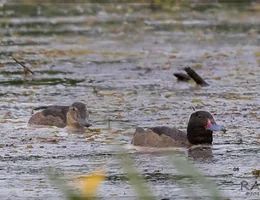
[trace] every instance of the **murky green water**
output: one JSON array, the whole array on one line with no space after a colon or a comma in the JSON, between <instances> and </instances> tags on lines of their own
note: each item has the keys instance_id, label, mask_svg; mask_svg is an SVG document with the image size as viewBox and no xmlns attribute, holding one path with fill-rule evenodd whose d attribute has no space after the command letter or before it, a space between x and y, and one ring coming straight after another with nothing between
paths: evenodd
<instances>
[{"instance_id":1,"label":"murky green water","mask_svg":"<svg viewBox=\"0 0 260 200\"><path fill-rule=\"evenodd\" d=\"M64 171L70 178L87 174L100 166L106 165L108 178L99 190L99 195L107 199L133 199L135 195L116 159L116 146L129 144L135 127L140 126L170 125L185 130L189 116L192 112L191 106L212 112L218 123L226 126L228 130L226 134L216 133L211 151L205 151L198 153L184 149L173 151L172 154L181 155L190 160L205 174L216 183L224 196L233 200L244 199L260 199L260 189L241 190L241 181L247 181L250 186L259 180L252 175L252 170L260 167L259 124L260 36L259 12L246 12L215 10L200 13L195 11L170 13L163 11L152 12L143 5L128 6L124 4L116 6L105 4L77 5L69 4L50 6L46 4L38 7L16 5L4 7L1 12L0 65L0 134L2 139L0 143L0 199L63 199L59 190L51 185L46 177L46 169L51 166ZM179 178L183 184L195 190L202 199L210 199L207 193L175 170L168 162L166 156L157 152L138 152L129 148L129 153L134 157L138 168L146 177L158 199L189 199L193 194L187 194L182 186L175 181ZM27 122L31 115L31 107L54 104L69 105L74 101L81 101L87 104L91 112L90 118L94 124L89 131L81 135L67 133L65 129L28 127ZM192 66L209 83L209 87L198 88L192 83L178 83L172 74L187 66ZM23 68L13 61L12 56L22 61L36 73L33 77L23 77Z\"/></svg>"}]
</instances>

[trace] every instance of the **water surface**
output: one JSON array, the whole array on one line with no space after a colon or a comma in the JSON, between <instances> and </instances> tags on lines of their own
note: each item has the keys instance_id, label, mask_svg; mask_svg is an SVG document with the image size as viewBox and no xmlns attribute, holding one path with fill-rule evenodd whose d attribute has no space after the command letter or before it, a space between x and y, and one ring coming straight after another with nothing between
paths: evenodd
<instances>
[{"instance_id":1,"label":"water surface","mask_svg":"<svg viewBox=\"0 0 260 200\"><path fill-rule=\"evenodd\" d=\"M260 190L254 189L249 191L241 187L241 182L246 180L250 186L260 179L251 174L253 169L259 169L259 137L259 109L260 59L259 12L241 12L229 10L212 10L201 13L196 11L188 12L169 12L161 11L153 12L147 7L121 5L117 6L93 4L89 5L54 6L52 10L45 5L30 8L27 13L22 10L28 7L15 4L6 8L1 14L0 63L0 111L1 115L0 124L1 145L0 164L0 199L63 199L59 190L50 184L46 176L46 170L51 166L63 171L70 178L88 174L98 167L105 165L107 170L107 179L100 188L98 194L106 199L133 199L135 194L116 158L118 144L123 147L129 144L136 126L148 127L158 125L170 125L184 130L193 108L210 111L218 124L225 125L229 131L225 133L214 133L214 143L211 149L196 153L187 149L178 149L169 152L175 156L181 156L195 164L204 174L215 182L225 197L234 200L260 198ZM211 199L207 192L174 169L167 159L168 155L157 152L140 152L128 148L128 153L135 159L137 169L144 174L158 199L189 199L196 194L202 199ZM68 134L66 130L53 127L41 128L29 127L27 123L33 107L52 104L69 105L74 101L85 102L91 112L90 116L93 126L85 134ZM187 66L191 66L211 85L207 87L196 87L194 83L178 83L172 73L181 71ZM24 62L35 74L31 77L23 76L23 68L13 61L12 56ZM195 194L186 192L185 187L191 188Z\"/></svg>"}]
</instances>

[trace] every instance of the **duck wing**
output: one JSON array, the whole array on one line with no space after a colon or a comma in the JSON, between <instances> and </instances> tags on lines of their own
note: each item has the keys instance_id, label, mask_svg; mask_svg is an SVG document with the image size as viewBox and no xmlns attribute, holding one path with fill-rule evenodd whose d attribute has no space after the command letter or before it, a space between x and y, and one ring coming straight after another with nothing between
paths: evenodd
<instances>
[{"instance_id":1,"label":"duck wing","mask_svg":"<svg viewBox=\"0 0 260 200\"><path fill-rule=\"evenodd\" d=\"M158 127L154 127L150 128L153 132L161 136L161 135L165 134L164 135L168 136L174 140L177 141L187 141L187 136L184 132L173 127L159 126Z\"/></svg>"},{"instance_id":2,"label":"duck wing","mask_svg":"<svg viewBox=\"0 0 260 200\"><path fill-rule=\"evenodd\" d=\"M45 110L36 113L29 119L28 124L31 125L41 125L52 126L56 126L62 128L64 128L66 125L66 114L68 111L69 107L63 106L46 106L46 108L41 108Z\"/></svg>"},{"instance_id":3,"label":"duck wing","mask_svg":"<svg viewBox=\"0 0 260 200\"><path fill-rule=\"evenodd\" d=\"M60 118L65 124L66 122L66 115L68 111L69 107L70 106L49 106L41 112L43 116L48 117L46 116L51 116L55 118Z\"/></svg>"},{"instance_id":4,"label":"duck wing","mask_svg":"<svg viewBox=\"0 0 260 200\"><path fill-rule=\"evenodd\" d=\"M185 133L177 129L163 126L159 126L161 127L157 127L149 128L146 130L142 129L144 128L137 127L132 140L131 143L132 144L136 146L153 147L179 147L186 146L188 143L187 137Z\"/></svg>"}]
</instances>

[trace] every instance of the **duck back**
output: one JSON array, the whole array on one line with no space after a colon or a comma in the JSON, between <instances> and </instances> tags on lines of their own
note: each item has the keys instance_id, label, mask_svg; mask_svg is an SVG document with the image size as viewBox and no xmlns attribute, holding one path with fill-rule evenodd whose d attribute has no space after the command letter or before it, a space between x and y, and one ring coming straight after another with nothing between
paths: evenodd
<instances>
[{"instance_id":1,"label":"duck back","mask_svg":"<svg viewBox=\"0 0 260 200\"><path fill-rule=\"evenodd\" d=\"M151 128L151 130L159 135L165 134L164 135L168 136L174 140L181 141L187 141L187 136L185 132L184 134L184 132L177 129L173 127L159 126L157 127L155 127Z\"/></svg>"},{"instance_id":2,"label":"duck back","mask_svg":"<svg viewBox=\"0 0 260 200\"><path fill-rule=\"evenodd\" d=\"M155 127L145 130L142 128L138 127L135 132L134 136L131 143L136 146L157 147L179 147L183 146L188 145L188 142L187 137L185 133L175 128L165 127L166 126L161 126L159 127Z\"/></svg>"},{"instance_id":3,"label":"duck back","mask_svg":"<svg viewBox=\"0 0 260 200\"><path fill-rule=\"evenodd\" d=\"M66 114L68 111L69 107L67 106L48 106L47 108L42 111L35 114L29 119L28 124L33 125L41 125L56 126L62 128L64 128L66 125Z\"/></svg>"}]
</instances>

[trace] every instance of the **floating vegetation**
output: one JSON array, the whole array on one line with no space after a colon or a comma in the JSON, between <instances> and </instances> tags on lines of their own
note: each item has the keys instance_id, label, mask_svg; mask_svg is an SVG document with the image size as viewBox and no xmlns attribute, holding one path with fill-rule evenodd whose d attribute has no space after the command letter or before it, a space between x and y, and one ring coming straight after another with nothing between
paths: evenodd
<instances>
[{"instance_id":1,"label":"floating vegetation","mask_svg":"<svg viewBox=\"0 0 260 200\"><path fill-rule=\"evenodd\" d=\"M4 81L0 81L0 85L22 85L26 83L26 84L33 85L59 85L57 84L69 85L76 86L77 84L86 81L83 79L79 79L61 78L43 78L41 79L34 80L30 81L27 81L19 79Z\"/></svg>"}]
</instances>

